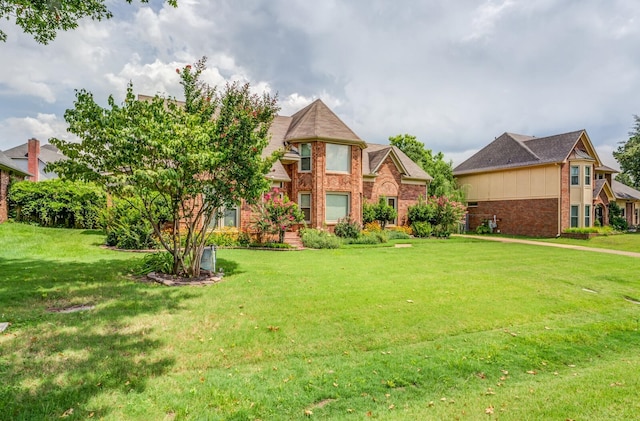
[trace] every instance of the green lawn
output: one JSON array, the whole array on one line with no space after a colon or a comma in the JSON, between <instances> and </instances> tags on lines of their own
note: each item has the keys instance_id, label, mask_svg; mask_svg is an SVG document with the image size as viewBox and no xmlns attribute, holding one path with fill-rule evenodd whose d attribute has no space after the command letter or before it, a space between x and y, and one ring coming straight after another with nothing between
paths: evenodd
<instances>
[{"instance_id":1,"label":"green lawn","mask_svg":"<svg viewBox=\"0 0 640 421\"><path fill-rule=\"evenodd\" d=\"M640 411L640 305L624 298L640 299L640 259L519 244L506 244L462 238L413 241L410 248L377 247L289 252L220 249L219 261L227 274L223 283L208 287L171 288L134 281L126 274L141 255L101 249L102 236L96 232L47 229L17 224L4 224L0 226L0 320L13 323L0 337L0 419L168 419L282 420L297 419L499 419L505 420L574 419L635 419ZM46 309L80 304L95 304L94 310L65 314L50 312Z\"/></svg>"},{"instance_id":2,"label":"green lawn","mask_svg":"<svg viewBox=\"0 0 640 421\"><path fill-rule=\"evenodd\" d=\"M599 236L586 240L571 239L567 238L548 239L540 240L547 242L565 244L576 245L588 247L611 249L634 252L640 252L640 233L633 233L631 234L619 234L615 235Z\"/></svg>"}]
</instances>

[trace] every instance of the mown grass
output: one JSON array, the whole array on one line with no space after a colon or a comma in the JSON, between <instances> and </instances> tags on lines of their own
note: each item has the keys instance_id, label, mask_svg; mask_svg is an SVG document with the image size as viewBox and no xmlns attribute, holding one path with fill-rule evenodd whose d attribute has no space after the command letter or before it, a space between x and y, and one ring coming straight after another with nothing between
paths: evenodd
<instances>
[{"instance_id":1,"label":"mown grass","mask_svg":"<svg viewBox=\"0 0 640 421\"><path fill-rule=\"evenodd\" d=\"M0 320L14 323L0 338L0 414L8 419L139 419L366 419L632 419L640 413L638 369L640 365L640 306L624 297L640 298L639 259L551 248L463 239L411 241L412 248L353 248L291 252L221 249L218 255L227 275L225 281L210 288L168 288L134 281L126 274L139 255L100 249L100 233L36 228L17 224L0 225ZM48 313L47 307L94 303L94 310L67 314Z\"/></svg>"},{"instance_id":2,"label":"mown grass","mask_svg":"<svg viewBox=\"0 0 640 421\"><path fill-rule=\"evenodd\" d=\"M548 239L544 239L543 241L562 244L578 245L588 247L601 248L635 252L640 252L640 233L630 233L628 234L620 234L601 236L597 236L590 239L584 240L566 238Z\"/></svg>"}]
</instances>

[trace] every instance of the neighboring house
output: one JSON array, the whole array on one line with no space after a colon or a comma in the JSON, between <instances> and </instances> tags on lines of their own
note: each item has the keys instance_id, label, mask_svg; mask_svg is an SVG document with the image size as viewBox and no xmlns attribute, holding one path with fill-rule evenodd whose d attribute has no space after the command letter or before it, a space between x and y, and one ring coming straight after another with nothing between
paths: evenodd
<instances>
[{"instance_id":1,"label":"neighboring house","mask_svg":"<svg viewBox=\"0 0 640 421\"><path fill-rule=\"evenodd\" d=\"M305 222L308 227L332 229L339 219L349 216L357 222L362 222L362 207L364 202L377 202L382 195L398 212L398 218L390 225L406 223L408 206L416 204L420 196L426 197L428 184L433 178L395 146L368 144L358 136L335 115L320 99L316 101L289 117L277 116L270 127L270 143L263 153L266 156L279 149L287 150L284 156L274 164L267 178L300 207L305 216ZM250 206L243 205L239 209L228 209L217 225L249 228L253 219Z\"/></svg>"},{"instance_id":2,"label":"neighboring house","mask_svg":"<svg viewBox=\"0 0 640 421\"><path fill-rule=\"evenodd\" d=\"M25 171L24 171L16 166L10 158L0 151L0 223L6 221L8 216L8 210L7 197L9 186L13 178L14 179L22 179L32 175Z\"/></svg>"},{"instance_id":3,"label":"neighboring house","mask_svg":"<svg viewBox=\"0 0 640 421\"><path fill-rule=\"evenodd\" d=\"M612 189L615 196L616 202L621 209L626 220L629 226L637 227L640 223L640 191L634 189L620 182L613 180L612 185Z\"/></svg>"},{"instance_id":4,"label":"neighboring house","mask_svg":"<svg viewBox=\"0 0 640 421\"><path fill-rule=\"evenodd\" d=\"M608 224L608 203L618 200L613 188L612 174L618 172L603 165L585 130L539 138L509 133L505 133L454 169L454 175L467 194L468 208L468 229L473 230L485 220L491 221L500 232L508 234L549 237L558 235L569 227L592 227L597 220L602 226Z\"/></svg>"},{"instance_id":5,"label":"neighboring house","mask_svg":"<svg viewBox=\"0 0 640 421\"><path fill-rule=\"evenodd\" d=\"M54 145L46 144L41 147L38 139L32 138L26 143L4 151L4 154L12 160L14 166L31 174L30 181L42 181L44 180L58 178L57 174L52 172L46 172L45 167L48 163L58 161L67 158Z\"/></svg>"}]
</instances>

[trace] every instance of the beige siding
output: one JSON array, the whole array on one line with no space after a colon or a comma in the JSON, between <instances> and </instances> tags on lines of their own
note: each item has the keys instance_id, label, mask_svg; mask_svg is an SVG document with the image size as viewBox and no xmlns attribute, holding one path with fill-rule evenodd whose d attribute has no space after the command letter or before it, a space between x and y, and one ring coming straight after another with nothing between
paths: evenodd
<instances>
[{"instance_id":1,"label":"beige siding","mask_svg":"<svg viewBox=\"0 0 640 421\"><path fill-rule=\"evenodd\" d=\"M467 194L467 200L471 202L495 200L537 199L558 197L560 190L560 172L558 166L553 166L525 168L481 174L458 176L459 184L465 187Z\"/></svg>"}]
</instances>

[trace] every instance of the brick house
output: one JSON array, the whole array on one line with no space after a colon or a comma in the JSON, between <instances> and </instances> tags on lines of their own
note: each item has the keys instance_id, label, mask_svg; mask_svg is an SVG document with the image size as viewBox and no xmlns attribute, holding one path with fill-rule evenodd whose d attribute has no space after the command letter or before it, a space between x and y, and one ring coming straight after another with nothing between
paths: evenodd
<instances>
[{"instance_id":1,"label":"brick house","mask_svg":"<svg viewBox=\"0 0 640 421\"><path fill-rule=\"evenodd\" d=\"M56 147L50 144L40 145L39 139L31 138L25 143L4 151L5 155L12 160L14 166L32 175L28 178L32 181L42 181L44 180L58 178L58 174L51 172L46 172L45 167L48 163L58 161L67 158Z\"/></svg>"},{"instance_id":2,"label":"brick house","mask_svg":"<svg viewBox=\"0 0 640 421\"><path fill-rule=\"evenodd\" d=\"M392 224L403 224L406 220L408 207L416 203L420 196L426 197L428 184L433 178L397 148L392 146L366 143L347 126L321 100L317 100L291 116L276 116L270 128L270 142L264 152L265 157L280 148L287 151L281 159L274 164L267 178L301 208L305 216L305 223L308 227L333 229L339 219L349 216L355 221L362 222L362 207L364 202L377 202L381 196L386 197L387 202L397 210L398 218ZM243 205L238 208L226 210L222 219L215 222L219 226L233 226L249 229L252 219L251 207Z\"/></svg>"},{"instance_id":3,"label":"brick house","mask_svg":"<svg viewBox=\"0 0 640 421\"><path fill-rule=\"evenodd\" d=\"M620 187L612 179L615 170L603 165L585 129L541 138L506 132L454 169L454 175L467 194L468 208L468 229L473 230L485 220L495 222L497 231L508 234L551 237L558 235L569 227L592 227L597 220L602 226L608 223L608 204L619 199L612 186ZM628 212L635 215L639 202L635 202Z\"/></svg>"},{"instance_id":4,"label":"brick house","mask_svg":"<svg viewBox=\"0 0 640 421\"><path fill-rule=\"evenodd\" d=\"M14 179L23 179L32 175L25 171L24 171L16 166L10 158L0 151L0 223L5 222L8 217L8 211L7 196L10 183Z\"/></svg>"}]
</instances>

